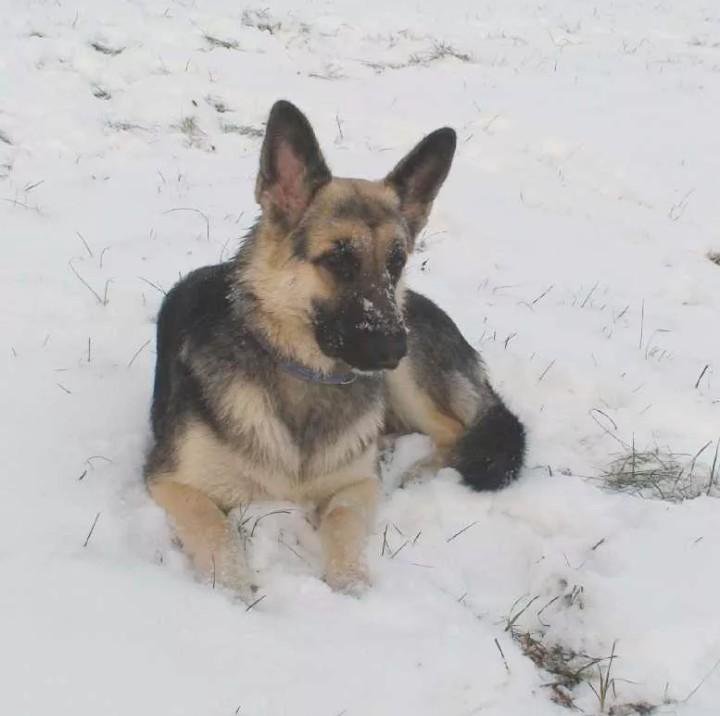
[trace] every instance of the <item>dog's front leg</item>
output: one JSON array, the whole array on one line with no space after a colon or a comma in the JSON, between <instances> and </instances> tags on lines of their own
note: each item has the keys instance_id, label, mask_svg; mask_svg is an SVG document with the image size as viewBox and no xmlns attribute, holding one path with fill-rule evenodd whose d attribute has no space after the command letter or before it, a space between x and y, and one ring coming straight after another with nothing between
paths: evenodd
<instances>
[{"instance_id":1,"label":"dog's front leg","mask_svg":"<svg viewBox=\"0 0 720 716\"><path fill-rule=\"evenodd\" d=\"M320 532L325 562L325 580L332 589L352 593L360 593L369 583L368 569L364 554L367 537L373 523L378 498L379 488L378 479L372 477L345 487L333 494L320 509Z\"/></svg>"},{"instance_id":2,"label":"dog's front leg","mask_svg":"<svg viewBox=\"0 0 720 716\"><path fill-rule=\"evenodd\" d=\"M150 482L149 490L156 502L164 508L170 517L184 550L191 558L197 570L207 578L235 591L245 600L252 598L253 592L244 547L236 528L220 509L204 494L195 488L169 480L158 479Z\"/></svg>"}]
</instances>

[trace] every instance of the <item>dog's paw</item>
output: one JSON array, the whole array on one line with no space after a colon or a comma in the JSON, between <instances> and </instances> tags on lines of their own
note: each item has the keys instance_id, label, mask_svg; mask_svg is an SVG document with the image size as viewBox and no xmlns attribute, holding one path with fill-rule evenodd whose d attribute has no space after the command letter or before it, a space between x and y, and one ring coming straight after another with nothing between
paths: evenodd
<instances>
[{"instance_id":1,"label":"dog's paw","mask_svg":"<svg viewBox=\"0 0 720 716\"><path fill-rule=\"evenodd\" d=\"M226 548L215 555L211 572L209 576L212 584L222 587L232 592L240 599L247 604L252 603L257 597L258 588L254 583L254 575L247 562L244 545L238 540L230 543Z\"/></svg>"},{"instance_id":2,"label":"dog's paw","mask_svg":"<svg viewBox=\"0 0 720 716\"><path fill-rule=\"evenodd\" d=\"M437 471L435 464L425 460L421 460L412 465L402 474L399 487L404 488L416 484L421 484L429 481L433 478Z\"/></svg>"},{"instance_id":3,"label":"dog's paw","mask_svg":"<svg viewBox=\"0 0 720 716\"><path fill-rule=\"evenodd\" d=\"M370 586L370 579L366 565L358 564L341 568L328 569L325 576L325 581L334 591L352 596L358 597L365 593Z\"/></svg>"},{"instance_id":4,"label":"dog's paw","mask_svg":"<svg viewBox=\"0 0 720 716\"><path fill-rule=\"evenodd\" d=\"M230 589L231 589L232 600L240 606L244 606L248 610L264 599L264 595L262 594L257 584L243 584Z\"/></svg>"}]
</instances>

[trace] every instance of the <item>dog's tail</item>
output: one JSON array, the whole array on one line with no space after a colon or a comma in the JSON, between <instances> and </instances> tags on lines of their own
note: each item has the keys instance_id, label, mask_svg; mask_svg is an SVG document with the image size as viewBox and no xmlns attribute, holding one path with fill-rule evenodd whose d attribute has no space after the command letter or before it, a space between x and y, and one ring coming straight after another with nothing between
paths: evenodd
<instances>
[{"instance_id":1,"label":"dog's tail","mask_svg":"<svg viewBox=\"0 0 720 716\"><path fill-rule=\"evenodd\" d=\"M517 478L523 464L526 440L524 427L517 417L507 408L499 396L492 391L491 396L455 446L451 465L460 472L465 483L476 490L498 490Z\"/></svg>"}]
</instances>

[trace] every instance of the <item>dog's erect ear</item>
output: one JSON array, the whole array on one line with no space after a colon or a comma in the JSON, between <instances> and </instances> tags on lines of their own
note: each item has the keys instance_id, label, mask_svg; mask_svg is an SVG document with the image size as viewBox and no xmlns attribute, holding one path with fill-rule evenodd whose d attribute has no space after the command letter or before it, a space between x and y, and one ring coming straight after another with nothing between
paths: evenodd
<instances>
[{"instance_id":1,"label":"dog's erect ear","mask_svg":"<svg viewBox=\"0 0 720 716\"><path fill-rule=\"evenodd\" d=\"M289 101L280 100L273 105L267 123L265 136L261 152L260 165L256 185L256 199L263 209L270 212L272 217L283 222L288 229L293 227L300 219L316 191L332 178L325 162L310 123L302 112Z\"/></svg>"},{"instance_id":2,"label":"dog's erect ear","mask_svg":"<svg viewBox=\"0 0 720 716\"><path fill-rule=\"evenodd\" d=\"M453 129L445 127L437 130L423 138L408 155L403 158L385 179L385 183L394 189L399 196L401 210L414 238L426 222L434 199L448 174L456 148L456 134Z\"/></svg>"}]
</instances>

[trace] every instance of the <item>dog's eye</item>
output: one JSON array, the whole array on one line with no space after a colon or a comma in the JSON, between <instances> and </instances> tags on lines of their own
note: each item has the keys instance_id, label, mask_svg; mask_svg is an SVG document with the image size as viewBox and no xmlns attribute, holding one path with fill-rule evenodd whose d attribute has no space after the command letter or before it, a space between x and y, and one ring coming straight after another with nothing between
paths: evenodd
<instances>
[{"instance_id":1,"label":"dog's eye","mask_svg":"<svg viewBox=\"0 0 720 716\"><path fill-rule=\"evenodd\" d=\"M345 281L350 281L356 276L360 269L360 259L356 253L349 244L343 243L338 243L332 250L327 252L316 259L316 262L326 268L338 278Z\"/></svg>"},{"instance_id":2,"label":"dog's eye","mask_svg":"<svg viewBox=\"0 0 720 716\"><path fill-rule=\"evenodd\" d=\"M395 280L399 279L406 262L407 258L405 251L398 245L395 245L390 252L387 262L387 270L391 277Z\"/></svg>"}]
</instances>

